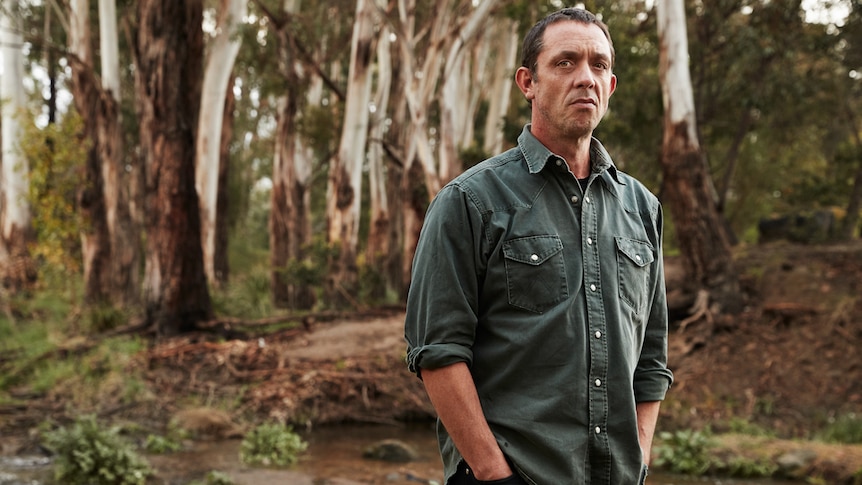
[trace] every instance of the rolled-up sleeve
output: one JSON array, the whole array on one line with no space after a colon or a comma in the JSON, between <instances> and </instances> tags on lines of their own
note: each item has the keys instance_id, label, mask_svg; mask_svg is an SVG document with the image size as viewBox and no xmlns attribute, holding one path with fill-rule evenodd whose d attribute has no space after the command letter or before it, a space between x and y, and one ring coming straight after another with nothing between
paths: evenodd
<instances>
[{"instance_id":1,"label":"rolled-up sleeve","mask_svg":"<svg viewBox=\"0 0 862 485\"><path fill-rule=\"evenodd\" d=\"M484 269L479 256L482 250L482 223L481 212L466 192L450 184L438 193L428 210L413 261L410 289L408 293L405 329L408 369L421 377L421 368L437 368L463 361L471 364L472 350L477 323L479 280Z\"/></svg>"},{"instance_id":2,"label":"rolled-up sleeve","mask_svg":"<svg viewBox=\"0 0 862 485\"><path fill-rule=\"evenodd\" d=\"M647 322L642 349L634 377L633 388L636 402L660 401L664 399L667 392L673 381L673 372L667 368L667 346L668 316L663 262L661 246L662 225L663 217L659 206L655 218L657 253L656 269L652 282L653 295L651 299L652 304Z\"/></svg>"}]
</instances>

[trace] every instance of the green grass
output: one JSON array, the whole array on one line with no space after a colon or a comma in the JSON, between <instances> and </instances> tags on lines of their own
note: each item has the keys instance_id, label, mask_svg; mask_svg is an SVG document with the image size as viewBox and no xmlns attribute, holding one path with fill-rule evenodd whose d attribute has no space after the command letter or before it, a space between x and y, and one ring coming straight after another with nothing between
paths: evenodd
<instances>
[{"instance_id":1,"label":"green grass","mask_svg":"<svg viewBox=\"0 0 862 485\"><path fill-rule=\"evenodd\" d=\"M832 443L853 444L862 444L862 417L854 413L850 413L838 417L830 421L825 428L818 433L817 438L823 441Z\"/></svg>"}]
</instances>

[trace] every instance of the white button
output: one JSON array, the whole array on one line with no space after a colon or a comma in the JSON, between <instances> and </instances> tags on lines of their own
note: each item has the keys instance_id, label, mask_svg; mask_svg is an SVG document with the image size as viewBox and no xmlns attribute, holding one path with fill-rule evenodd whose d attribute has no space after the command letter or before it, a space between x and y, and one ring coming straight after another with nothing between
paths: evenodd
<instances>
[{"instance_id":1,"label":"white button","mask_svg":"<svg viewBox=\"0 0 862 485\"><path fill-rule=\"evenodd\" d=\"M596 285L595 284L591 284L590 287L591 291L595 292L597 289Z\"/></svg>"},{"instance_id":2,"label":"white button","mask_svg":"<svg viewBox=\"0 0 862 485\"><path fill-rule=\"evenodd\" d=\"M588 196L584 198L584 202L586 203L590 203L590 199Z\"/></svg>"},{"instance_id":3,"label":"white button","mask_svg":"<svg viewBox=\"0 0 862 485\"><path fill-rule=\"evenodd\" d=\"M595 334L595 338L600 339L602 335L602 333L600 331L596 331Z\"/></svg>"},{"instance_id":4,"label":"white button","mask_svg":"<svg viewBox=\"0 0 862 485\"><path fill-rule=\"evenodd\" d=\"M641 257L639 255L635 255L635 257L636 261L640 262L641 261Z\"/></svg>"},{"instance_id":5,"label":"white button","mask_svg":"<svg viewBox=\"0 0 862 485\"><path fill-rule=\"evenodd\" d=\"M579 201L579 197L576 195L575 195L571 197L571 202L573 203L577 203Z\"/></svg>"},{"instance_id":6,"label":"white button","mask_svg":"<svg viewBox=\"0 0 862 485\"><path fill-rule=\"evenodd\" d=\"M601 385L601 381L600 379L596 379L595 381L595 385L596 387L600 387Z\"/></svg>"},{"instance_id":7,"label":"white button","mask_svg":"<svg viewBox=\"0 0 862 485\"><path fill-rule=\"evenodd\" d=\"M529 258L533 261L538 261L539 259L538 255L534 254Z\"/></svg>"},{"instance_id":8,"label":"white button","mask_svg":"<svg viewBox=\"0 0 862 485\"><path fill-rule=\"evenodd\" d=\"M591 238L587 238L587 243L588 245L592 245L593 240Z\"/></svg>"},{"instance_id":9,"label":"white button","mask_svg":"<svg viewBox=\"0 0 862 485\"><path fill-rule=\"evenodd\" d=\"M595 426L595 432L596 434L600 434L601 432L601 428L597 426L596 428Z\"/></svg>"},{"instance_id":10,"label":"white button","mask_svg":"<svg viewBox=\"0 0 862 485\"><path fill-rule=\"evenodd\" d=\"M562 160L557 159L556 162L556 164L558 167L562 165Z\"/></svg>"}]
</instances>

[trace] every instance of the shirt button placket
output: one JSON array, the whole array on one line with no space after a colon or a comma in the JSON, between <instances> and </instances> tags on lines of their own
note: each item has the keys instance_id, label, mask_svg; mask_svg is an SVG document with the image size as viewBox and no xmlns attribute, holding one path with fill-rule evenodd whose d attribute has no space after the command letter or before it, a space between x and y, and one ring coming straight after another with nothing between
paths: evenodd
<instances>
[{"instance_id":1,"label":"shirt button placket","mask_svg":"<svg viewBox=\"0 0 862 485\"><path fill-rule=\"evenodd\" d=\"M598 446L602 448L609 446L606 434L603 430L607 423L608 403L606 376L608 363L607 346L604 338L605 328L601 279L602 262L599 257L598 236L598 214L594 187L601 187L600 183L589 188L582 196L582 211L583 245L584 277L587 293L588 320L590 331L595 338L590 340L590 385L588 390L590 405L590 421L593 425L594 437L598 442Z\"/></svg>"}]
</instances>

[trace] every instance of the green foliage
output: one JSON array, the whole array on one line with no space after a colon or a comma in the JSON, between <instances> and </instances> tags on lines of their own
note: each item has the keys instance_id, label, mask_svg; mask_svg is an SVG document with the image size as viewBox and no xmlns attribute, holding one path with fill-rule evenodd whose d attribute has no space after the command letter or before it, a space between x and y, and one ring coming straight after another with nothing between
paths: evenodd
<instances>
[{"instance_id":1,"label":"green foliage","mask_svg":"<svg viewBox=\"0 0 862 485\"><path fill-rule=\"evenodd\" d=\"M850 444L862 444L862 417L854 413L850 413L841 416L836 419L831 420L829 424L818 434L818 438L826 442Z\"/></svg>"},{"instance_id":2,"label":"green foliage","mask_svg":"<svg viewBox=\"0 0 862 485\"><path fill-rule=\"evenodd\" d=\"M681 430L674 433L668 432L660 432L655 448L656 457L654 462L656 466L672 472L693 475L702 475L714 464L711 455L711 450L713 443L710 431Z\"/></svg>"},{"instance_id":3,"label":"green foliage","mask_svg":"<svg viewBox=\"0 0 862 485\"><path fill-rule=\"evenodd\" d=\"M224 315L234 315L249 319L260 318L272 315L274 310L270 293L270 275L268 270L264 268L254 268L242 275L235 275L230 284L223 289L212 293L213 306L217 313Z\"/></svg>"},{"instance_id":4,"label":"green foliage","mask_svg":"<svg viewBox=\"0 0 862 485\"><path fill-rule=\"evenodd\" d=\"M128 317L124 311L112 305L106 303L100 304L89 305L85 312L86 325L83 330L88 333L96 334L115 329L128 321Z\"/></svg>"},{"instance_id":5,"label":"green foliage","mask_svg":"<svg viewBox=\"0 0 862 485\"><path fill-rule=\"evenodd\" d=\"M50 267L61 269L64 275L80 270L80 234L86 226L83 215L77 208L77 197L89 190L85 172L85 163L91 142L81 137L83 124L81 118L75 112L70 112L58 123L50 124L42 130L31 124L24 124L25 130L21 143L23 154L29 165L30 186L29 200L32 212L32 226L35 230L37 243L33 248L34 256Z\"/></svg>"},{"instance_id":6,"label":"green foliage","mask_svg":"<svg viewBox=\"0 0 862 485\"><path fill-rule=\"evenodd\" d=\"M277 466L289 466L296 463L300 454L307 450L307 443L287 425L274 423L272 424L263 424L258 426L245 436L240 446L240 458L242 462L250 465Z\"/></svg>"},{"instance_id":7,"label":"green foliage","mask_svg":"<svg viewBox=\"0 0 862 485\"><path fill-rule=\"evenodd\" d=\"M210 471L207 475L203 481L195 481L190 483L189 485L233 485L236 483L228 475L222 472L216 471Z\"/></svg>"},{"instance_id":8,"label":"green foliage","mask_svg":"<svg viewBox=\"0 0 862 485\"><path fill-rule=\"evenodd\" d=\"M43 437L46 446L56 454L56 464L55 477L61 483L75 485L140 485L145 483L148 476L153 474L149 464L135 452L131 446L119 435L118 428L102 428L93 416L85 416L78 419L69 427L46 432Z\"/></svg>"},{"instance_id":9,"label":"green foliage","mask_svg":"<svg viewBox=\"0 0 862 485\"><path fill-rule=\"evenodd\" d=\"M179 442L169 437L150 434L147 437L144 444L144 448L147 452L155 454L163 454L175 452L182 449L182 444Z\"/></svg>"},{"instance_id":10,"label":"green foliage","mask_svg":"<svg viewBox=\"0 0 862 485\"><path fill-rule=\"evenodd\" d=\"M749 420L737 417L733 417L728 424L729 424L729 430L733 433L759 437L771 437L775 435L775 433L749 421Z\"/></svg>"},{"instance_id":11,"label":"green foliage","mask_svg":"<svg viewBox=\"0 0 862 485\"><path fill-rule=\"evenodd\" d=\"M733 457L726 463L722 463L716 467L717 471L724 475L740 478L762 478L771 477L778 470L778 466L773 463L768 459L764 458L758 459L752 459L740 457Z\"/></svg>"}]
</instances>

